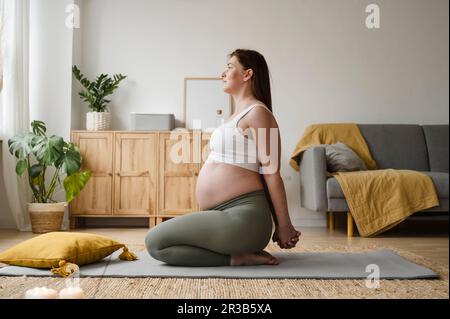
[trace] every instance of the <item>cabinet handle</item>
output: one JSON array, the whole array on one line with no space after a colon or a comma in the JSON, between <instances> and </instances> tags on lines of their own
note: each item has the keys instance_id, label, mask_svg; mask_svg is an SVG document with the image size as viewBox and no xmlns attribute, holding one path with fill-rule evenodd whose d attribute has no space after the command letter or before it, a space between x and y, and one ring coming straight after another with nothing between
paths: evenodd
<instances>
[{"instance_id":1,"label":"cabinet handle","mask_svg":"<svg viewBox=\"0 0 450 319\"><path fill-rule=\"evenodd\" d=\"M140 173L139 173L136 175L130 175L133 176L144 176L149 174L151 172L147 170L148 171L144 171ZM121 175L119 172L115 174L118 176L122 176ZM127 176L129 176L128 174Z\"/></svg>"},{"instance_id":2,"label":"cabinet handle","mask_svg":"<svg viewBox=\"0 0 450 319\"><path fill-rule=\"evenodd\" d=\"M150 173L149 172L147 169L147 171L143 171L143 172L138 175L140 176L144 176Z\"/></svg>"}]
</instances>

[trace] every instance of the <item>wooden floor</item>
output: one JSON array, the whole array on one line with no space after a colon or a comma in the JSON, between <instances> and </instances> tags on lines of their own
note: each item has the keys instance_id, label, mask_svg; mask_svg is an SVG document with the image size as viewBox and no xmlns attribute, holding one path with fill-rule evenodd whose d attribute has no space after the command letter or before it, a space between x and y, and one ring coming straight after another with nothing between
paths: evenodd
<instances>
[{"instance_id":1,"label":"wooden floor","mask_svg":"<svg viewBox=\"0 0 450 319\"><path fill-rule=\"evenodd\" d=\"M448 266L449 262L449 253L448 220L437 225L431 221L415 222L410 222L406 221L397 227L382 234L374 238L363 238L358 236L357 231L354 237L348 238L344 227L337 226L336 230L331 231L326 228L312 227L297 227L302 233L298 247L310 245L335 245L364 246L373 245L396 248L408 251ZM148 231L148 228L83 228L75 231L93 233L108 236L129 245L134 244L143 244L145 236ZM0 252L36 235L28 232L20 232L12 230L0 230Z\"/></svg>"}]
</instances>

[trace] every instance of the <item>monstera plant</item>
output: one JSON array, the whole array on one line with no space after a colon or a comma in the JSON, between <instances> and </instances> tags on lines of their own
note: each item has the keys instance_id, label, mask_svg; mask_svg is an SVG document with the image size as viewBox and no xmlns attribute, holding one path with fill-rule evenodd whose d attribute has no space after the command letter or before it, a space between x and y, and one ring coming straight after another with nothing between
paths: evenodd
<instances>
[{"instance_id":1,"label":"monstera plant","mask_svg":"<svg viewBox=\"0 0 450 319\"><path fill-rule=\"evenodd\" d=\"M32 132L18 134L8 140L9 152L17 158L16 173L21 177L26 171L28 183L33 195L33 202L28 204L33 230L39 233L60 230L64 212L64 207L76 197L85 186L90 178L91 172L81 170L82 157L78 148L75 144L66 142L60 137L55 135L47 136L45 123L41 121L31 121ZM66 202L58 202L52 198L58 188L64 187ZM49 167L54 167L54 173L48 171ZM52 176L48 181L47 175ZM61 184L61 177L65 178Z\"/></svg>"}]
</instances>

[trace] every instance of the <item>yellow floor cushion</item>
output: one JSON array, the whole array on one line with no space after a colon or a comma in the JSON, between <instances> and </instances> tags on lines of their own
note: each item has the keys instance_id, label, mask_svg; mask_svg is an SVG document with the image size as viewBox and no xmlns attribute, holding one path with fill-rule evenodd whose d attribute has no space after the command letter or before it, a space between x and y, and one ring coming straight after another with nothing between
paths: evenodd
<instances>
[{"instance_id":1,"label":"yellow floor cushion","mask_svg":"<svg viewBox=\"0 0 450 319\"><path fill-rule=\"evenodd\" d=\"M94 234L71 232L50 232L25 241L5 251L0 253L0 262L11 265L39 268L52 268L52 273L57 274L64 277L68 276L77 270L79 266L99 261L108 256L118 249L123 248L123 252L118 256L122 260L134 260L138 258L134 253L130 252L125 245L107 237Z\"/></svg>"}]
</instances>

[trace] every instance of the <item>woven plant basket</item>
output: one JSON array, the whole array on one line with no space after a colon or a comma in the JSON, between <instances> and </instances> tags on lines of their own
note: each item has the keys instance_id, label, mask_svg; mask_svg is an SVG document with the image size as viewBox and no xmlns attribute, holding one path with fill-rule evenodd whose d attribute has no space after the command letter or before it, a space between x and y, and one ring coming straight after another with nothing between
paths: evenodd
<instances>
[{"instance_id":1,"label":"woven plant basket","mask_svg":"<svg viewBox=\"0 0 450 319\"><path fill-rule=\"evenodd\" d=\"M64 215L64 209L67 204L66 202L60 202L58 203L28 203L28 210L30 217L32 228L32 233L44 233L56 231L60 231Z\"/></svg>"},{"instance_id":2,"label":"woven plant basket","mask_svg":"<svg viewBox=\"0 0 450 319\"><path fill-rule=\"evenodd\" d=\"M91 131L108 130L110 129L111 115L109 112L88 112L86 115L86 129Z\"/></svg>"}]
</instances>

